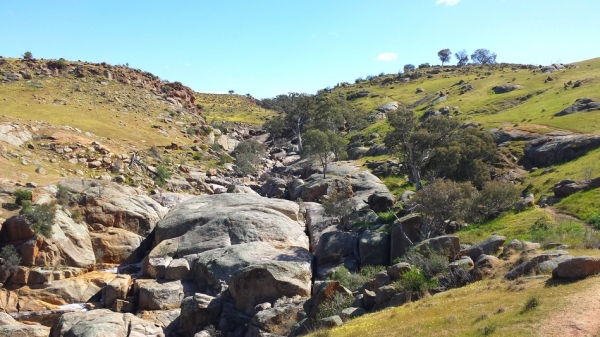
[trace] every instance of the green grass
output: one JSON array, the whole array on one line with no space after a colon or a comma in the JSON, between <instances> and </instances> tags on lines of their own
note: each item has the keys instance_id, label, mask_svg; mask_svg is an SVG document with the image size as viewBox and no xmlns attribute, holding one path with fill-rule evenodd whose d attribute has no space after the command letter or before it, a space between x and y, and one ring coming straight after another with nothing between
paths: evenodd
<instances>
[{"instance_id":1,"label":"green grass","mask_svg":"<svg viewBox=\"0 0 600 337\"><path fill-rule=\"evenodd\" d=\"M479 224L473 224L455 234L460 237L462 243L468 243L472 244L483 240L494 234L505 236L507 237L507 242L516 238L529 240L528 237L531 227L542 218L546 221L553 221L552 216L544 210L539 208L532 208L519 213L509 213L487 222Z\"/></svg>"},{"instance_id":2,"label":"green grass","mask_svg":"<svg viewBox=\"0 0 600 337\"><path fill-rule=\"evenodd\" d=\"M508 67L503 69L498 68L491 70L486 67L468 67L448 73L435 74L431 80L425 77L406 83L395 83L382 87L379 83L363 81L360 84L337 88L334 93L341 92L345 93L366 90L371 92L370 96L353 100L353 104L360 107L366 111L370 111L382 104L392 101L397 101L409 105L428 94L444 91L450 93L446 101L433 105L434 110L443 106L458 107L462 114L458 117L465 121L472 121L483 123L486 128L512 126L519 123L519 129L533 132L546 133L558 130L587 133L596 133L600 128L600 111L585 113L578 113L561 117L553 117L554 114L571 105L577 98L586 97L600 99L597 88L600 83L596 77L600 74L600 57L577 63L579 69L569 69L551 74L534 73L527 69L512 70ZM523 85L522 89L504 94L494 94L491 88L508 82ZM563 90L563 82L587 79L592 78L592 82L575 89ZM461 79L476 87L473 91L460 95L460 86L455 86ZM518 104L515 99L544 91L544 92ZM471 111L483 110L489 110L485 113L466 114ZM425 106L416 107L417 113L424 113ZM543 83L548 76L556 78L553 82ZM425 93L416 93L416 88L423 88ZM377 122L365 134L377 128ZM391 78L396 75L388 75L380 79ZM384 129L378 132L383 135L386 130ZM374 93L378 97L371 97ZM488 77L487 72L491 73Z\"/></svg>"},{"instance_id":3,"label":"green grass","mask_svg":"<svg viewBox=\"0 0 600 337\"><path fill-rule=\"evenodd\" d=\"M261 125L269 118L273 117L276 113L273 111L264 109L256 105L251 98L240 95L216 94L212 94L196 93L196 103L202 105L203 109L203 116L206 117L208 122L216 121L229 122L236 122L254 125Z\"/></svg>"},{"instance_id":4,"label":"green grass","mask_svg":"<svg viewBox=\"0 0 600 337\"><path fill-rule=\"evenodd\" d=\"M327 331L327 337L372 336L483 336L485 331L497 336L531 336L537 334L542 320L552 313L561 310L569 303L568 296L588 289L600 280L597 276L582 281L571 283L541 280L529 280L519 285L495 280L481 281L406 305L381 311L354 319L340 327ZM538 301L534 310L522 311L532 297Z\"/></svg>"},{"instance_id":5,"label":"green grass","mask_svg":"<svg viewBox=\"0 0 600 337\"><path fill-rule=\"evenodd\" d=\"M555 207L562 211L583 220L588 220L592 216L600 211L600 189L590 190L576 193L561 200Z\"/></svg>"}]
</instances>

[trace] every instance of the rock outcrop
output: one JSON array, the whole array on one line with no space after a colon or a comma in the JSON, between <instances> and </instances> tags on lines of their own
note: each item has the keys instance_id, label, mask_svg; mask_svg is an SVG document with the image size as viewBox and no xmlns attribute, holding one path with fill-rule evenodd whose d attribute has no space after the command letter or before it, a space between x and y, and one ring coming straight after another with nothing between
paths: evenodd
<instances>
[{"instance_id":1,"label":"rock outcrop","mask_svg":"<svg viewBox=\"0 0 600 337\"><path fill-rule=\"evenodd\" d=\"M167 214L168 209L146 195L145 191L140 190L126 186L122 186L115 183L86 179L71 178L62 180L58 183L68 190L71 197L76 199L86 222L91 225L96 224L106 227L114 227L124 229L145 237L152 232L157 222Z\"/></svg>"},{"instance_id":2,"label":"rock outcrop","mask_svg":"<svg viewBox=\"0 0 600 337\"><path fill-rule=\"evenodd\" d=\"M521 160L521 164L530 167L544 167L569 161L585 154L590 151L600 147L600 135L578 135L556 136L549 136L545 135L533 140L527 142L524 151L524 156Z\"/></svg>"},{"instance_id":3,"label":"rock outcrop","mask_svg":"<svg viewBox=\"0 0 600 337\"><path fill-rule=\"evenodd\" d=\"M270 199L252 194L221 194L212 196L204 195L195 197L179 204L163 219L157 225L155 235L156 246L144 261L143 268L144 275L156 278L164 278L172 263L183 257L191 267L188 277L197 284L202 292L217 294L222 290L223 285L228 285L238 310L250 313L256 304L267 302L272 302L283 296L309 296L312 273L311 268L313 256L308 250L309 244L304 225L300 220L299 207L296 203L279 199ZM269 283L264 287L253 287L258 281Z\"/></svg>"},{"instance_id":4,"label":"rock outcrop","mask_svg":"<svg viewBox=\"0 0 600 337\"><path fill-rule=\"evenodd\" d=\"M581 98L576 100L574 104L569 107L562 110L553 116L563 116L582 111L591 112L591 111L600 110L600 101L595 101L590 98Z\"/></svg>"}]
</instances>

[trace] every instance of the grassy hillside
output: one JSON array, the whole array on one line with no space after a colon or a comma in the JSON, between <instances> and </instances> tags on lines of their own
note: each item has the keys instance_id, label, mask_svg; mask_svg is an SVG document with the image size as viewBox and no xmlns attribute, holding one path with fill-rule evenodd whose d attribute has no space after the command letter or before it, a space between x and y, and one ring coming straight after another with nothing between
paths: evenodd
<instances>
[{"instance_id":1,"label":"grassy hillside","mask_svg":"<svg viewBox=\"0 0 600 337\"><path fill-rule=\"evenodd\" d=\"M17 123L20 128L32 131L33 139L19 148L0 142L0 178L41 183L55 181L64 176L77 175L96 177L109 173L105 170L89 170L78 162L70 162L66 156L57 154L53 147L72 146L75 151L89 157L88 149L94 141L107 147L117 156L127 156L136 151L150 165L165 164L177 173L177 165L186 164L204 170L215 167L219 159L218 148L210 149L205 143L212 128L206 124L213 121L242 122L255 125L262 123L272 112L258 107L252 98L238 95L220 95L196 93L179 82L168 83L147 72L122 66L62 60L29 60L0 58L0 74L17 76L17 80L4 80L0 82L0 124ZM45 174L39 174L35 171L41 167L45 169ZM152 148L159 149L149 153Z\"/></svg>"},{"instance_id":2,"label":"grassy hillside","mask_svg":"<svg viewBox=\"0 0 600 337\"><path fill-rule=\"evenodd\" d=\"M540 69L522 69L517 65L497 65L492 70L486 66L471 66L463 68L447 67L439 74L431 75L426 74L433 68L422 69L423 77L407 82L396 80L397 75L387 75L375 78L371 81L364 80L357 84L346 84L334 89L334 93L340 92L349 94L364 90L371 92L367 97L355 99L353 103L369 111L384 103L395 101L410 105L430 94L449 92L446 100L429 106L421 105L416 107L416 111L423 112L428 108L438 109L443 106L458 107L460 120L480 122L487 128L519 125L519 129L544 133L559 130L582 133L596 133L600 125L600 112L583 113L560 117L552 115L571 105L578 98L587 97L600 99L598 90L600 70L600 58L574 63L576 67L549 74L542 74ZM495 94L491 88L508 82L524 86L523 88L504 94ZM587 81L579 88L564 90L564 82ZM461 87L469 84L473 86L473 90L460 94ZM417 88L422 88L423 92L417 94ZM524 101L520 99L532 95ZM553 81L546 81L550 77ZM462 80L463 84L457 84Z\"/></svg>"},{"instance_id":3,"label":"grassy hillside","mask_svg":"<svg viewBox=\"0 0 600 337\"><path fill-rule=\"evenodd\" d=\"M209 123L213 121L226 122L238 122L258 126L262 125L267 119L275 114L274 112L260 107L256 105L254 98L240 95L233 95L196 93L196 102L203 106L203 115Z\"/></svg>"}]
</instances>

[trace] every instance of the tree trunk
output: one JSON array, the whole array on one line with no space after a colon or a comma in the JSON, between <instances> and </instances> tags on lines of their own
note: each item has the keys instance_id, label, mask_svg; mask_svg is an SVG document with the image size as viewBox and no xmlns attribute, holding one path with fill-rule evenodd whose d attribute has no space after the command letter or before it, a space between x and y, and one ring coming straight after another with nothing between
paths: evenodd
<instances>
[{"instance_id":1,"label":"tree trunk","mask_svg":"<svg viewBox=\"0 0 600 337\"><path fill-rule=\"evenodd\" d=\"M298 147L299 153L301 153L303 149L302 142L301 130L301 126L300 119L297 120L296 133L298 141Z\"/></svg>"},{"instance_id":2,"label":"tree trunk","mask_svg":"<svg viewBox=\"0 0 600 337\"><path fill-rule=\"evenodd\" d=\"M417 191L421 190L422 188L420 180L420 173L418 169L418 168L411 164L410 165L411 175Z\"/></svg>"}]
</instances>

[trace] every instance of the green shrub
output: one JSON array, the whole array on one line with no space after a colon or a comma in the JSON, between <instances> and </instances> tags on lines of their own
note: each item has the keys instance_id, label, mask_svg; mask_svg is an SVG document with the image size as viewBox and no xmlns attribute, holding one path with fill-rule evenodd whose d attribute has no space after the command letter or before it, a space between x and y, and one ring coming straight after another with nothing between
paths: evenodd
<instances>
[{"instance_id":1,"label":"green shrub","mask_svg":"<svg viewBox=\"0 0 600 337\"><path fill-rule=\"evenodd\" d=\"M28 190L19 189L14 192L13 195L15 198L15 204L20 205L22 205L23 200L24 201L31 201L32 199L32 192Z\"/></svg>"},{"instance_id":2,"label":"green shrub","mask_svg":"<svg viewBox=\"0 0 600 337\"><path fill-rule=\"evenodd\" d=\"M319 305L316 317L317 322L320 319L333 316L338 315L345 309L352 306L352 304L354 301L354 297L349 295L339 293L335 293L334 295L324 301Z\"/></svg>"},{"instance_id":3,"label":"green shrub","mask_svg":"<svg viewBox=\"0 0 600 337\"><path fill-rule=\"evenodd\" d=\"M590 215L587 220L588 224L597 230L600 230L600 214L598 213L594 213Z\"/></svg>"},{"instance_id":4,"label":"green shrub","mask_svg":"<svg viewBox=\"0 0 600 337\"><path fill-rule=\"evenodd\" d=\"M221 165L228 163L230 163L234 162L234 159L232 157L225 153L221 153L219 156L219 162L217 162Z\"/></svg>"},{"instance_id":5,"label":"green shrub","mask_svg":"<svg viewBox=\"0 0 600 337\"><path fill-rule=\"evenodd\" d=\"M60 58L57 62L58 68L61 69L65 69L67 66L66 62L64 58Z\"/></svg>"},{"instance_id":6,"label":"green shrub","mask_svg":"<svg viewBox=\"0 0 600 337\"><path fill-rule=\"evenodd\" d=\"M407 262L422 273L426 279L435 280L436 285L446 289L464 286L468 282L473 279L466 268L450 268L450 266L447 253L443 251L437 251L427 250L425 255L412 249L401 259L401 262Z\"/></svg>"},{"instance_id":7,"label":"green shrub","mask_svg":"<svg viewBox=\"0 0 600 337\"><path fill-rule=\"evenodd\" d=\"M69 194L68 190L65 186L58 184L57 185L57 191L56 195L57 201L60 205L64 206L68 205L69 201Z\"/></svg>"},{"instance_id":8,"label":"green shrub","mask_svg":"<svg viewBox=\"0 0 600 337\"><path fill-rule=\"evenodd\" d=\"M524 306L521 311L521 314L523 314L531 311L535 309L540 306L539 300L535 297L530 297L526 302Z\"/></svg>"},{"instance_id":9,"label":"green shrub","mask_svg":"<svg viewBox=\"0 0 600 337\"><path fill-rule=\"evenodd\" d=\"M259 164L261 157L265 154L266 148L263 144L252 140L246 140L248 141L243 141L238 144L232 153L232 155L236 160L236 168L237 172L246 175L254 174L256 172L255 165Z\"/></svg>"},{"instance_id":10,"label":"green shrub","mask_svg":"<svg viewBox=\"0 0 600 337\"><path fill-rule=\"evenodd\" d=\"M157 165L154 179L157 184L161 185L165 184L167 180L171 178L171 173L167 167L163 165Z\"/></svg>"},{"instance_id":11,"label":"green shrub","mask_svg":"<svg viewBox=\"0 0 600 337\"><path fill-rule=\"evenodd\" d=\"M0 258L2 258L3 259L5 264L11 269L15 266L17 266L20 262L20 258L14 246L10 245L7 245L0 250Z\"/></svg>"},{"instance_id":12,"label":"green shrub","mask_svg":"<svg viewBox=\"0 0 600 337\"><path fill-rule=\"evenodd\" d=\"M386 266L374 266L368 265L364 267L359 271L359 274L365 277L369 280L375 277L375 275L381 272L386 270Z\"/></svg>"},{"instance_id":13,"label":"green shrub","mask_svg":"<svg viewBox=\"0 0 600 337\"><path fill-rule=\"evenodd\" d=\"M202 160L203 157L201 153L197 152L196 151L193 155L193 159L198 161Z\"/></svg>"},{"instance_id":14,"label":"green shrub","mask_svg":"<svg viewBox=\"0 0 600 337\"><path fill-rule=\"evenodd\" d=\"M401 278L397 281L396 286L399 291L414 291L422 293L425 293L434 288L438 285L436 281L425 275L418 267L414 266L410 270L404 273Z\"/></svg>"},{"instance_id":15,"label":"green shrub","mask_svg":"<svg viewBox=\"0 0 600 337\"><path fill-rule=\"evenodd\" d=\"M71 213L71 219L75 222L77 223L83 220L83 216L79 210L72 210Z\"/></svg>"},{"instance_id":16,"label":"green shrub","mask_svg":"<svg viewBox=\"0 0 600 337\"><path fill-rule=\"evenodd\" d=\"M31 52L29 51L27 51L22 55L24 59L32 59L33 57Z\"/></svg>"},{"instance_id":17,"label":"green shrub","mask_svg":"<svg viewBox=\"0 0 600 337\"><path fill-rule=\"evenodd\" d=\"M335 271L328 279L330 280L337 281L343 286L352 291L356 291L363 285L370 280L375 277L376 274L386 269L384 266L367 266L363 268L357 273L350 273L346 267L342 266Z\"/></svg>"},{"instance_id":18,"label":"green shrub","mask_svg":"<svg viewBox=\"0 0 600 337\"><path fill-rule=\"evenodd\" d=\"M193 128L189 127L188 129L187 127L186 133L189 135L195 135L196 133L196 132Z\"/></svg>"},{"instance_id":19,"label":"green shrub","mask_svg":"<svg viewBox=\"0 0 600 337\"><path fill-rule=\"evenodd\" d=\"M350 273L346 267L342 266L335 271L328 279L339 282L343 286L352 291L356 291L365 283L370 279L360 274L356 274Z\"/></svg>"},{"instance_id":20,"label":"green shrub","mask_svg":"<svg viewBox=\"0 0 600 337\"><path fill-rule=\"evenodd\" d=\"M36 234L40 234L48 239L52 234L52 227L54 223L55 215L55 204L44 204L32 206L30 201L24 201L20 214L25 216L30 222L30 227Z\"/></svg>"}]
</instances>

